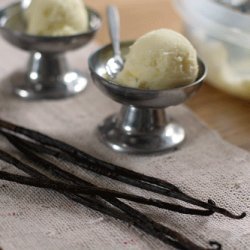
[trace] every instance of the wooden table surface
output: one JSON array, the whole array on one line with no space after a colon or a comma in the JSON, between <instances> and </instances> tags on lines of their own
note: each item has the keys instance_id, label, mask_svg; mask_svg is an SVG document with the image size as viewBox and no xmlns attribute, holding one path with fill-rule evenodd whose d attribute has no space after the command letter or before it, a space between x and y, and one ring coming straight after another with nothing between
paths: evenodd
<instances>
[{"instance_id":1,"label":"wooden table surface","mask_svg":"<svg viewBox=\"0 0 250 250\"><path fill-rule=\"evenodd\" d=\"M209 127L216 130L224 138L228 141L245 149L250 151L250 102L240 100L223 93L213 88L207 84L206 84L197 95L190 100L187 104ZM174 10L170 0L85 0L86 4L94 8L100 12L103 18L103 25L101 30L97 36L97 40L102 43L108 43L109 41L108 33L107 29L105 11L106 4L115 4L119 7L121 18L121 25L122 29L121 34L121 38L125 40L134 39L151 30L165 27L181 31L181 22L180 18Z\"/></svg>"}]
</instances>

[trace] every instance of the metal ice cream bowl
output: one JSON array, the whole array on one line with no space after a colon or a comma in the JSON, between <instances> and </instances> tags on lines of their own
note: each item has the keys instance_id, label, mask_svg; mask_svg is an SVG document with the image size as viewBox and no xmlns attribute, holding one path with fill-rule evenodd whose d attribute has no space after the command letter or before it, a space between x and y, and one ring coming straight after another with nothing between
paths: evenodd
<instances>
[{"instance_id":1,"label":"metal ice cream bowl","mask_svg":"<svg viewBox=\"0 0 250 250\"><path fill-rule=\"evenodd\" d=\"M26 99L51 99L62 98L74 95L84 90L87 84L87 79L79 72L70 70L64 54L65 52L77 49L89 43L102 24L99 14L90 8L87 8L89 19L89 28L87 32L77 34L68 36L40 36L30 35L26 33L26 21L24 17L25 10L22 6L22 1L12 4L1 10L0 11L0 31L4 39L14 46L30 52L31 56L28 64L28 68L26 72L19 74L14 74L11 78L14 93L20 97Z\"/></svg>"},{"instance_id":2,"label":"metal ice cream bowl","mask_svg":"<svg viewBox=\"0 0 250 250\"><path fill-rule=\"evenodd\" d=\"M113 100L122 104L121 110L119 114L115 114L110 117L106 118L104 122L98 127L98 136L106 145L119 152L148 154L177 148L185 140L185 132L184 128L175 122L166 115L165 108L181 104L196 93L202 84L207 72L206 67L202 61L198 58L199 69L199 73L195 82L175 88L163 90L148 90L125 87L118 84L107 75L106 66L107 62L112 56L112 46L108 45L93 53L89 59L89 67L93 81L99 89ZM122 53L124 57L128 52L129 46L133 43L124 41L121 45Z\"/></svg>"}]
</instances>

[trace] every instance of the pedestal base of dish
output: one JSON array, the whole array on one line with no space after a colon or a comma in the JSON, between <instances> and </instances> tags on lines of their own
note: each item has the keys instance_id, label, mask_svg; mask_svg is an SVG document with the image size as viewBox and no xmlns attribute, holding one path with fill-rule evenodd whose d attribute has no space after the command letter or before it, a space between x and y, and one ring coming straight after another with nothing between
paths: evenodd
<instances>
[{"instance_id":1,"label":"pedestal base of dish","mask_svg":"<svg viewBox=\"0 0 250 250\"><path fill-rule=\"evenodd\" d=\"M68 97L73 96L81 92L86 88L87 84L87 78L83 77L83 76L76 72L70 72L63 77L69 80L65 81L54 82L53 84L49 84L34 82L30 81L25 73L20 73L16 74L11 77L12 85L12 90L15 95L21 98L28 100L52 99L59 99Z\"/></svg>"},{"instance_id":2,"label":"pedestal base of dish","mask_svg":"<svg viewBox=\"0 0 250 250\"><path fill-rule=\"evenodd\" d=\"M178 147L185 139L185 131L181 126L174 122L168 120L164 109L142 109L131 106L123 106L119 114L116 114L105 119L104 123L98 127L98 135L101 141L114 150L119 152L141 154L146 154L172 150Z\"/></svg>"},{"instance_id":3,"label":"pedestal base of dish","mask_svg":"<svg viewBox=\"0 0 250 250\"><path fill-rule=\"evenodd\" d=\"M28 71L25 73L18 73L12 76L11 80L13 88L13 92L19 97L26 99L34 100L43 99L56 99L68 97L75 95L81 92L86 88L87 84L87 79L78 72L69 70L66 60L63 54L44 54L36 52L31 55L28 66Z\"/></svg>"}]
</instances>

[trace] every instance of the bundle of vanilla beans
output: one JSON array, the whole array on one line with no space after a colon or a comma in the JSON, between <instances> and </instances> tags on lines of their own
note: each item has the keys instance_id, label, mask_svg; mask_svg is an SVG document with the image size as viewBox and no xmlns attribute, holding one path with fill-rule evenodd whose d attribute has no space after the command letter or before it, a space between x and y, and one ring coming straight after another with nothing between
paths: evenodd
<instances>
[{"instance_id":1,"label":"bundle of vanilla beans","mask_svg":"<svg viewBox=\"0 0 250 250\"><path fill-rule=\"evenodd\" d=\"M208 246L199 246L183 235L153 220L123 201L131 201L149 206L153 206L179 213L200 216L210 216L217 213L233 219L241 219L245 217L246 213L236 215L223 208L217 206L214 201L210 199L206 202L195 198L183 192L177 187L170 183L160 179L144 175L110 163L98 159L68 144L35 131L11 123L0 119L0 133L18 150L29 160L31 165L22 162L6 152L0 150L0 160L12 165L29 175L29 177L25 176L17 175L2 171L0 171L0 179L30 186L55 190L71 199L92 209L132 225L146 233L178 249L190 249L194 250L215 249L222 249L221 244L215 241L210 241ZM56 164L48 159L51 158L73 164L83 169L139 188L179 200L183 201L198 208L191 208L166 202L160 199L148 198L129 193L120 192L113 190L101 188L59 167L60 163Z\"/></svg>"}]
</instances>

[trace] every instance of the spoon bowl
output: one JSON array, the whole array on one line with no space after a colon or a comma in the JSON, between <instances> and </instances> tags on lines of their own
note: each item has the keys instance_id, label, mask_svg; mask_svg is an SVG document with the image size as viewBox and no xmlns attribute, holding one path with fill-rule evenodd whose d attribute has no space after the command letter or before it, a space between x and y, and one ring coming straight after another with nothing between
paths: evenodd
<instances>
[{"instance_id":1,"label":"spoon bowl","mask_svg":"<svg viewBox=\"0 0 250 250\"><path fill-rule=\"evenodd\" d=\"M124 66L124 59L123 61L122 57L113 57L109 59L106 64L106 70L108 75L113 79L115 79L118 74L118 73L122 71Z\"/></svg>"}]
</instances>

